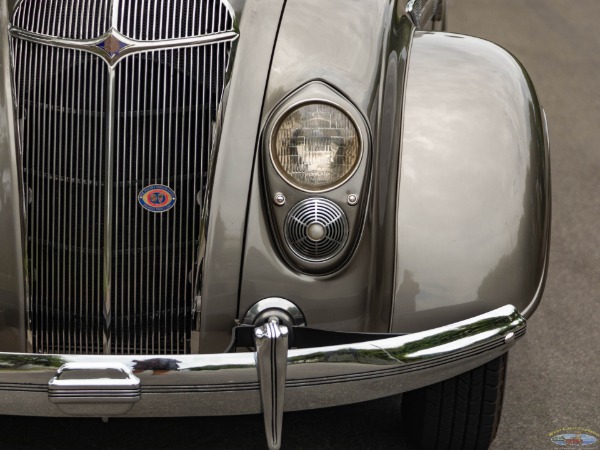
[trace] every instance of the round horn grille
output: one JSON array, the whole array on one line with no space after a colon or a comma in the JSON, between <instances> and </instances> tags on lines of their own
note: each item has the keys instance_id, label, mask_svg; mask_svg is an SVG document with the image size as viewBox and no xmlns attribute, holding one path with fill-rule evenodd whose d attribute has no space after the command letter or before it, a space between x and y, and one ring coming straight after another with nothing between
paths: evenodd
<instances>
[{"instance_id":1,"label":"round horn grille","mask_svg":"<svg viewBox=\"0 0 600 450\"><path fill-rule=\"evenodd\" d=\"M304 259L313 262L320 262L331 258L339 253L345 245L348 238L349 228L346 216L340 207L331 201L324 199L316 198L302 201L293 207L286 217L284 226L286 242L295 254Z\"/></svg>"}]
</instances>

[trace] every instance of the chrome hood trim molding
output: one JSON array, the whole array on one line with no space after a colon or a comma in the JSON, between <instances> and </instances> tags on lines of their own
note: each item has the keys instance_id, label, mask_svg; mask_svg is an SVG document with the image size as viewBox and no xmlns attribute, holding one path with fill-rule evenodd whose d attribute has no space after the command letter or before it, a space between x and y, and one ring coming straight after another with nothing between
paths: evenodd
<instances>
[{"instance_id":1,"label":"chrome hood trim molding","mask_svg":"<svg viewBox=\"0 0 600 450\"><path fill-rule=\"evenodd\" d=\"M89 52L101 57L112 67L122 59L133 53L154 51L164 49L191 47L236 40L238 36L237 32L232 31L202 36L177 39L167 39L152 41L138 41L129 39L115 29L111 29L100 37L94 39L84 40L52 37L30 32L16 27L10 27L9 34L14 37L27 41L55 47L75 49ZM118 52L109 53L100 45L112 38L118 40L122 45Z\"/></svg>"},{"instance_id":2,"label":"chrome hood trim molding","mask_svg":"<svg viewBox=\"0 0 600 450\"><path fill-rule=\"evenodd\" d=\"M404 392L446 379L481 365L506 352L525 333L526 321L513 306L508 305L482 315L446 326L412 334L355 344L303 349L288 350L285 392L285 411L324 407L358 402ZM48 401L48 383L65 364L103 363L107 365L124 364L140 379L141 397L128 415L137 416L221 415L259 413L261 408L256 352L207 355L178 355L173 357L129 355L51 355L0 353L0 414L33 414L47 416L64 415L61 411ZM179 406L162 409L159 405L175 403Z\"/></svg>"}]
</instances>

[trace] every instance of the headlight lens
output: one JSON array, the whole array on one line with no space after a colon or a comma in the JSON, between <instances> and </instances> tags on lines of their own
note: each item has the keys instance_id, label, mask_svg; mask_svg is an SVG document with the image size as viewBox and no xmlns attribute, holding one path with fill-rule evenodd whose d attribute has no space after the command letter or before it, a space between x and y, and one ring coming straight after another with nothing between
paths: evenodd
<instances>
[{"instance_id":1,"label":"headlight lens","mask_svg":"<svg viewBox=\"0 0 600 450\"><path fill-rule=\"evenodd\" d=\"M362 149L359 133L355 125L349 116L336 107L325 103L312 103L302 105L293 109L287 113L275 128L271 148L272 159L282 176L292 185L310 191L323 191L340 184L353 174L359 163Z\"/></svg>"}]
</instances>

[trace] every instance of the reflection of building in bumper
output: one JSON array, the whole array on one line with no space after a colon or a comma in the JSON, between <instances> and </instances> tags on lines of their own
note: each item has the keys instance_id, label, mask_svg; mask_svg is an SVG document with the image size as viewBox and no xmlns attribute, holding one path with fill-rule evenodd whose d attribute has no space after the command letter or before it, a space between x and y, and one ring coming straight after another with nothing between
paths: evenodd
<instances>
[{"instance_id":1,"label":"reflection of building in bumper","mask_svg":"<svg viewBox=\"0 0 600 450\"><path fill-rule=\"evenodd\" d=\"M485 314L450 325L417 333L356 343L288 350L277 341L280 334L274 331L275 341L267 347L274 350L278 357L272 358L273 352L258 352L190 355L177 355L172 358L134 355L49 355L0 353L0 414L60 416L65 414L48 400L48 383L60 367L68 363L90 363L121 364L135 372L140 381L141 396L127 416L157 416L226 415L266 412L272 416L271 423L278 423L277 414L287 411L317 408L358 402L401 393L435 383L477 367L504 353L525 332L526 322L513 306L508 305ZM274 378L259 377L260 368L280 367L282 350L287 354L284 358L286 370L273 371ZM284 409L272 408L273 402L265 404L261 389L267 398L283 398ZM106 409L99 398L98 409ZM282 380L286 388L277 388Z\"/></svg>"}]
</instances>

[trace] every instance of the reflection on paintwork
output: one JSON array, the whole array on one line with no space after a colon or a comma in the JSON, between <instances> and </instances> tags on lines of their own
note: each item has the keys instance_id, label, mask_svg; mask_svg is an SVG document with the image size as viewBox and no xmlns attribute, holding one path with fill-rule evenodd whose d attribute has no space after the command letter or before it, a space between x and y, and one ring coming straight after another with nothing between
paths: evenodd
<instances>
[{"instance_id":1,"label":"reflection on paintwork","mask_svg":"<svg viewBox=\"0 0 600 450\"><path fill-rule=\"evenodd\" d=\"M425 325L423 320L456 320L455 314L471 314L509 302L515 304L522 311L534 300L544 273L549 220L546 157L540 109L529 81L521 66L507 52L488 42L474 38L452 39L452 35L437 33L417 33L414 40L407 89L398 215L397 284L394 324L395 331L413 331ZM406 288L407 281L419 287L418 293ZM449 310L458 305L461 310L454 313ZM435 99L436 108L429 107Z\"/></svg>"},{"instance_id":2,"label":"reflection on paintwork","mask_svg":"<svg viewBox=\"0 0 600 450\"><path fill-rule=\"evenodd\" d=\"M380 65L381 47L384 30L382 18L389 6L383 1L372 1L369 10L360 2L349 2L345 0L304 0L300 1L288 1L278 37L277 47L284 50L275 52L269 83L271 87L277 87L277 91L267 97L264 110L269 111L286 95L309 81L321 79L332 84L354 102L360 110L366 111L373 102L374 88L378 83L380 74L377 69Z\"/></svg>"}]
</instances>

